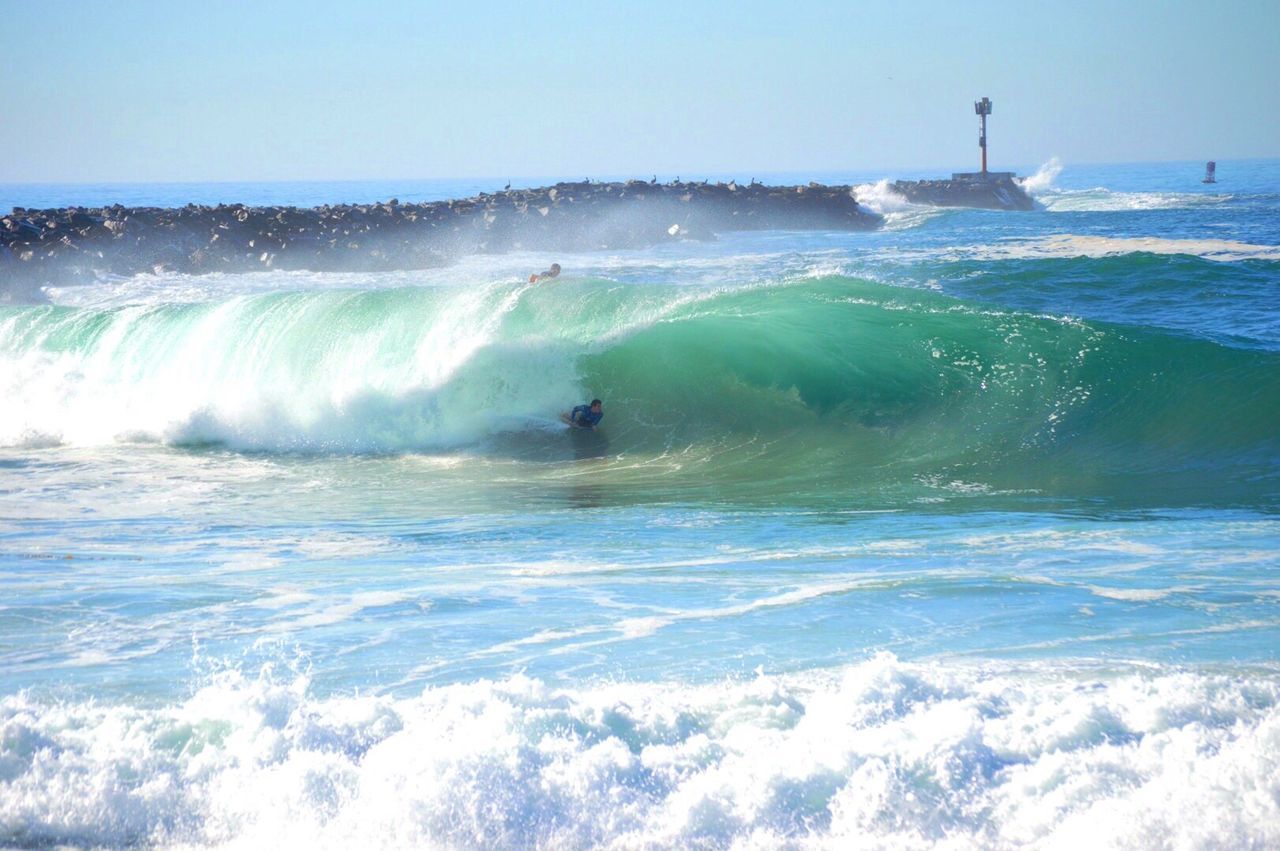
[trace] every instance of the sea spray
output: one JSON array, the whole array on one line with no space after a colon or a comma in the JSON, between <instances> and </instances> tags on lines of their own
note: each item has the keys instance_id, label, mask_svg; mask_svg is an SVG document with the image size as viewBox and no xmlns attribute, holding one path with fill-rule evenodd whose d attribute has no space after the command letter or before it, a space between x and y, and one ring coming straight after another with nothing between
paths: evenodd
<instances>
[{"instance_id":1,"label":"sea spray","mask_svg":"<svg viewBox=\"0 0 1280 851\"><path fill-rule=\"evenodd\" d=\"M918 227L942 212L939 208L911 203L901 194L893 189L891 181L887 178L874 183L861 184L853 188L854 193L860 204L885 217L886 228L895 231Z\"/></svg>"},{"instance_id":2,"label":"sea spray","mask_svg":"<svg viewBox=\"0 0 1280 851\"><path fill-rule=\"evenodd\" d=\"M642 847L828 845L1018 847L1050 840L1071 845L1265 847L1280 842L1275 779L1280 768L1280 690L1275 679L1188 673L1171 668L1034 664L1009 667L905 662L883 654L829 672L735 679L710 684L624 683L558 688L527 676L428 689L415 697L316 697L298 674L218 675L183 701L146 708L12 696L0 701L0 841L7 844L150 845L193 847Z\"/></svg>"},{"instance_id":3,"label":"sea spray","mask_svg":"<svg viewBox=\"0 0 1280 851\"><path fill-rule=\"evenodd\" d=\"M1059 158L1054 156L1040 166L1034 174L1022 180L1021 185L1029 193L1036 196L1051 188L1063 169L1063 165Z\"/></svg>"}]
</instances>

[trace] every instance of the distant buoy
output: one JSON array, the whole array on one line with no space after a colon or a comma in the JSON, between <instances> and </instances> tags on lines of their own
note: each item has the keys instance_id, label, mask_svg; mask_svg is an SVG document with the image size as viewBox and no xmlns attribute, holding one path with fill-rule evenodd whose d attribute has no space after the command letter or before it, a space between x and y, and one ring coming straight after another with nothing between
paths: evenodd
<instances>
[{"instance_id":1,"label":"distant buoy","mask_svg":"<svg viewBox=\"0 0 1280 851\"><path fill-rule=\"evenodd\" d=\"M1205 184L1211 184L1216 183L1216 161L1207 161L1205 176L1201 182Z\"/></svg>"}]
</instances>

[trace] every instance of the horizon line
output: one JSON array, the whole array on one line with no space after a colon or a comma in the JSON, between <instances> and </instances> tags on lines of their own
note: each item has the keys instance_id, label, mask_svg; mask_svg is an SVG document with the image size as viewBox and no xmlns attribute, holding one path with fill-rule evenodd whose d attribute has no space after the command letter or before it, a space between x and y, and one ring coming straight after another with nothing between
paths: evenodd
<instances>
[{"instance_id":1,"label":"horizon line","mask_svg":"<svg viewBox=\"0 0 1280 851\"><path fill-rule=\"evenodd\" d=\"M288 178L231 178L176 180L171 179L147 180L96 179L92 180L0 180L0 185L16 186L163 185L303 184L314 183L337 184L352 184L384 182L510 181L566 181L565 175L544 174L511 176L479 175L398 177ZM901 171L938 171L951 174L957 166L929 166L905 166L873 168L848 168L816 167L775 171L756 170L756 174L779 176L812 174L816 172L849 173L877 170L888 172ZM1178 164L1204 163L1209 160L1195 159L1092 161L1081 160L1069 163L1054 155L1033 167L1039 169L1056 158L1064 169L1074 165L1105 166ZM1217 158L1218 163L1243 162L1258 162L1280 160L1280 156ZM737 179L736 173L728 170L705 172L688 172L704 179L718 178L732 175L729 179ZM588 177L593 182L615 182L641 178L625 177L620 174L606 174L600 178ZM685 172L672 171L656 173L661 182L671 182L670 176L681 177ZM699 182L691 178L681 182ZM736 171L746 173L751 169L741 169ZM993 167L992 171L1005 170Z\"/></svg>"}]
</instances>

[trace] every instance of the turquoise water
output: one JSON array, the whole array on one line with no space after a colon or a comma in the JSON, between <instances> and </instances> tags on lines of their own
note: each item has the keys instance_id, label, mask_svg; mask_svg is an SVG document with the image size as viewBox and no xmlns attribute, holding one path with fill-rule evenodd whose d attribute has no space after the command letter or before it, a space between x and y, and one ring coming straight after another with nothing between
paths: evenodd
<instances>
[{"instance_id":1,"label":"turquoise water","mask_svg":"<svg viewBox=\"0 0 1280 851\"><path fill-rule=\"evenodd\" d=\"M1280 161L1219 162L1219 185L1201 186L1199 163L1041 169L1035 213L937 210L898 203L872 175L804 175L852 183L889 221L877 234L747 232L634 252L484 257L425 273L144 276L46 288L41 303L0 305L0 845L196 847L1268 847L1280 845L1280 301ZM237 201L275 203L443 197L497 187L473 183L236 186ZM1 187L0 200L27 205L219 201L229 187ZM566 433L558 412L597 395L606 405L599 433ZM530 287L524 278L556 259L562 278Z\"/></svg>"}]
</instances>

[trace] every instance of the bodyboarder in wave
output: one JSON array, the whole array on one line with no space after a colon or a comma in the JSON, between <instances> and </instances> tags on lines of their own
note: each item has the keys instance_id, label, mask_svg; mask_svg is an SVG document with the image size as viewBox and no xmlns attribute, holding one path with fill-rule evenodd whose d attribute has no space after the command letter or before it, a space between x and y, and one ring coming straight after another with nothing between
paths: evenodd
<instances>
[{"instance_id":1,"label":"bodyboarder in wave","mask_svg":"<svg viewBox=\"0 0 1280 851\"><path fill-rule=\"evenodd\" d=\"M561 268L558 263L553 263L548 270L541 273L531 274L529 278L529 283L536 283L542 280L553 279L559 275Z\"/></svg>"},{"instance_id":2,"label":"bodyboarder in wave","mask_svg":"<svg viewBox=\"0 0 1280 851\"><path fill-rule=\"evenodd\" d=\"M600 399L593 399L589 405L585 404L576 406L572 410L561 415L562 420L571 427L594 430L603 418L602 403Z\"/></svg>"}]
</instances>

